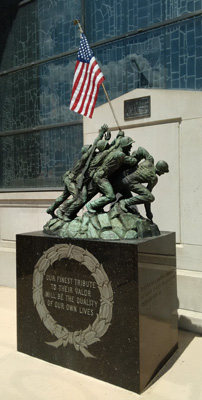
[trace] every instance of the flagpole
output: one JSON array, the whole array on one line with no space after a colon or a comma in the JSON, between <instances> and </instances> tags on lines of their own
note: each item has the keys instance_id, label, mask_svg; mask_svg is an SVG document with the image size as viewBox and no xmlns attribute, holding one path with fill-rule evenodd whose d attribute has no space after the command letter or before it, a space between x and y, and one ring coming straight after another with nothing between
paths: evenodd
<instances>
[{"instance_id":1,"label":"flagpole","mask_svg":"<svg viewBox=\"0 0 202 400\"><path fill-rule=\"evenodd\" d=\"M115 114L110 100L108 94L104 85L102 81L102 86L104 91L110 107L112 112L118 128L119 130L120 132L121 130L121 129L119 125L118 121Z\"/></svg>"},{"instance_id":2,"label":"flagpole","mask_svg":"<svg viewBox=\"0 0 202 400\"><path fill-rule=\"evenodd\" d=\"M116 123L119 130L120 131L121 129L117 119L113 108L106 89L103 82L102 81L102 86L107 99L113 115ZM83 31L80 23L80 21L75 19L74 21L74 25L78 25L79 30L81 33L82 35Z\"/></svg>"}]
</instances>

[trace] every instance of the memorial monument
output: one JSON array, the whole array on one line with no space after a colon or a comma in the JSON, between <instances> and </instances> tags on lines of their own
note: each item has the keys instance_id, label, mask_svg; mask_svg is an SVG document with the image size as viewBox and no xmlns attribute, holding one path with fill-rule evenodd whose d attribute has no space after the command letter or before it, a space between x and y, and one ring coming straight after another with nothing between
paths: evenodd
<instances>
[{"instance_id":1,"label":"memorial monument","mask_svg":"<svg viewBox=\"0 0 202 400\"><path fill-rule=\"evenodd\" d=\"M44 227L44 231L17 235L17 286L18 350L47 361L91 376L136 392L141 393L163 364L177 348L177 311L175 237L174 233L161 232L153 220L150 204L155 200L151 190L157 184L159 176L170 171L167 162L162 159L155 164L153 158L146 149L140 147L131 154L132 139L120 131L112 142L107 125L103 125L93 144L82 148L81 157L74 167L64 175L64 191L46 211L51 217ZM147 218L140 215L137 206L144 203ZM86 209L82 216L77 214L85 205ZM100 197L92 198L100 193Z\"/></svg>"},{"instance_id":2,"label":"memorial monument","mask_svg":"<svg viewBox=\"0 0 202 400\"><path fill-rule=\"evenodd\" d=\"M115 140L108 142L111 136L107 126L103 124L98 135L92 146L83 146L81 158L72 170L66 172L63 179L65 186L63 192L47 210L52 217L43 228L46 233L56 235L61 237L93 239L134 239L160 235L159 229L152 221L151 203L155 200L152 190L158 181L158 176L169 172L168 163L162 159L154 165L154 160L147 150L140 147L130 155L133 140L122 131L119 131ZM137 204L144 204L147 218L140 215L137 209ZM81 217L76 214L86 205L87 211ZM108 212L104 212L104 206L110 205ZM102 195L95 200L91 199L99 193Z\"/></svg>"},{"instance_id":3,"label":"memorial monument","mask_svg":"<svg viewBox=\"0 0 202 400\"><path fill-rule=\"evenodd\" d=\"M73 168L64 174L64 191L46 211L50 216L42 232L34 232L17 235L17 342L19 351L44 360L79 372L138 393L143 391L161 367L177 348L177 311L175 233L161 232L153 220L151 205L154 200L152 190L158 181L158 177L169 172L168 163L162 160L155 162L148 150L140 147L131 154L133 140L122 131L117 123L119 130L115 139L111 141L111 135L106 124L102 126L93 144L82 148L81 157ZM75 20L81 30L81 41L75 69L70 109L92 118L99 87L103 83L104 77L95 59L81 28L79 21ZM138 211L138 204L145 204L146 219ZM90 71L88 74L78 74L81 69ZM81 214L85 205L86 210Z\"/></svg>"}]
</instances>

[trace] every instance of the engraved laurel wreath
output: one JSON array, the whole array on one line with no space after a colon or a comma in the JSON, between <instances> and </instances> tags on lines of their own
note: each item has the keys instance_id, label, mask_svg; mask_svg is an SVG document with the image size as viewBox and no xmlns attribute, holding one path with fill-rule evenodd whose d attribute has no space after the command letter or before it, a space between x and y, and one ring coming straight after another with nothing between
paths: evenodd
<instances>
[{"instance_id":1,"label":"engraved laurel wreath","mask_svg":"<svg viewBox=\"0 0 202 400\"><path fill-rule=\"evenodd\" d=\"M80 247L69 244L60 244L49 248L38 261L34 268L33 281L33 300L41 320L45 326L51 333L51 334L56 336L58 340L54 342L47 342L45 343L57 348L61 346L65 347L69 344L73 344L77 351L81 351L84 356L95 358L87 349L88 346L99 341L102 336L107 332L112 318L113 298L113 293L111 285L102 265L98 261L91 253ZM99 313L92 325L90 325L84 330L72 332L57 323L52 317L45 304L43 296L43 278L48 268L57 260L60 260L64 258L76 260L84 266L90 271L96 282L101 296Z\"/></svg>"}]
</instances>

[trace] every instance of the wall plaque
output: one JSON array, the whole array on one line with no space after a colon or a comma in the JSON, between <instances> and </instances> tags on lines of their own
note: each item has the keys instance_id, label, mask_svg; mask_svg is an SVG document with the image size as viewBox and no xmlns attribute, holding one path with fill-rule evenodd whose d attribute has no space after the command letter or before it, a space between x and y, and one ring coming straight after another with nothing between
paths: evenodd
<instances>
[{"instance_id":1,"label":"wall plaque","mask_svg":"<svg viewBox=\"0 0 202 400\"><path fill-rule=\"evenodd\" d=\"M124 101L124 119L127 120L142 118L151 116L151 105L150 96L145 96L147 97L143 97L135 99L128 100Z\"/></svg>"}]
</instances>

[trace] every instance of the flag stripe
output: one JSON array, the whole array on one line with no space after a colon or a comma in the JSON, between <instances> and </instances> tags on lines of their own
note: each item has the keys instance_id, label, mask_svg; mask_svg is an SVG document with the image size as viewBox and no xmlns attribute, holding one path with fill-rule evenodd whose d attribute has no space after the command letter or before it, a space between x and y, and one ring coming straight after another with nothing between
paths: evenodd
<instances>
[{"instance_id":1,"label":"flag stripe","mask_svg":"<svg viewBox=\"0 0 202 400\"><path fill-rule=\"evenodd\" d=\"M74 110L79 100L79 92L82 85L83 79L83 77L85 73L85 69L87 64L81 63L80 64L78 67L78 72L76 80L74 85L73 88L72 92L73 96L71 101L72 105L72 109ZM70 106L71 108L71 105Z\"/></svg>"},{"instance_id":2,"label":"flag stripe","mask_svg":"<svg viewBox=\"0 0 202 400\"><path fill-rule=\"evenodd\" d=\"M84 64L79 62L78 60L76 63L74 76L72 92L71 100L73 99L74 101L74 94L78 84L79 84L80 76L81 78L82 71L84 67ZM76 99L76 96L75 97Z\"/></svg>"},{"instance_id":3,"label":"flag stripe","mask_svg":"<svg viewBox=\"0 0 202 400\"><path fill-rule=\"evenodd\" d=\"M101 79L102 73L101 76L100 75L100 70L98 66L97 64L96 67L98 68L94 69L94 73L91 75L93 75L91 81L91 85L89 91L89 95L87 103L85 110L85 114L83 115L89 116L88 109L89 111L89 106L91 110L91 104L95 104L94 101L94 93L97 81L97 77L99 77L99 75Z\"/></svg>"},{"instance_id":4,"label":"flag stripe","mask_svg":"<svg viewBox=\"0 0 202 400\"><path fill-rule=\"evenodd\" d=\"M88 91L86 91L85 101L83 111L83 115L87 115L88 109L91 100L92 92L93 94L94 82L95 76L98 72L99 74L99 67L97 64L95 58L92 63L91 68L89 80Z\"/></svg>"},{"instance_id":5,"label":"flag stripe","mask_svg":"<svg viewBox=\"0 0 202 400\"><path fill-rule=\"evenodd\" d=\"M76 94L74 102L73 109L76 112L78 112L77 108L79 108L78 106L81 99L81 97L83 93L83 88L85 84L85 80L87 75L87 71L89 67L89 65L85 63L83 68L82 71L81 77L77 86L76 91L75 89L75 94Z\"/></svg>"},{"instance_id":6,"label":"flag stripe","mask_svg":"<svg viewBox=\"0 0 202 400\"><path fill-rule=\"evenodd\" d=\"M85 111L88 101L90 94L91 81L92 77L92 72L94 67L96 63L96 62L93 57L92 60L90 62L88 73L88 75L86 83L87 83L85 93L83 97L83 101L80 108L78 112L83 114L84 115L85 115Z\"/></svg>"},{"instance_id":7,"label":"flag stripe","mask_svg":"<svg viewBox=\"0 0 202 400\"><path fill-rule=\"evenodd\" d=\"M102 76L100 80L99 78L99 81L96 86L95 88L94 99L94 100L91 106L91 110L90 113L87 114L88 117L89 115L89 118L92 118L93 113L97 99L98 95L99 88L103 81L104 81L104 77Z\"/></svg>"},{"instance_id":8,"label":"flag stripe","mask_svg":"<svg viewBox=\"0 0 202 400\"><path fill-rule=\"evenodd\" d=\"M70 109L76 112L89 117L92 118L93 113L97 98L100 85L105 79L90 48L86 38L82 33L81 39L74 75L72 92L70 104Z\"/></svg>"},{"instance_id":9,"label":"flag stripe","mask_svg":"<svg viewBox=\"0 0 202 400\"><path fill-rule=\"evenodd\" d=\"M83 89L81 93L80 94L80 98L77 106L75 110L76 112L81 113L79 112L80 108L82 111L82 106L83 102L85 102L86 95L88 84L90 80L89 77L90 79L89 72L90 66L88 63L88 68L87 68L83 83L82 88Z\"/></svg>"}]
</instances>

